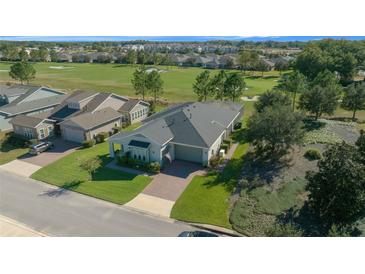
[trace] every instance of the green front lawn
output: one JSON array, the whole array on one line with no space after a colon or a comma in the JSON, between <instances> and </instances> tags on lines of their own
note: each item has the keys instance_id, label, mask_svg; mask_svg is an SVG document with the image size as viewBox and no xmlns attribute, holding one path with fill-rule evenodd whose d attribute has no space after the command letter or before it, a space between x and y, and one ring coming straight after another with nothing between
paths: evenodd
<instances>
[{"instance_id":1,"label":"green front lawn","mask_svg":"<svg viewBox=\"0 0 365 274\"><path fill-rule=\"evenodd\" d=\"M244 142L244 129L232 136L239 142L239 144L232 158L226 166L222 173L218 174L213 174L205 176L195 176L186 189L176 202L172 210L171 215L172 218L190 222L210 224L228 228L232 228L229 222L229 198L237 183L237 179L240 174L243 163L242 157L246 152L248 148L248 144Z\"/></svg>"},{"instance_id":2,"label":"green front lawn","mask_svg":"<svg viewBox=\"0 0 365 274\"><path fill-rule=\"evenodd\" d=\"M108 142L97 145L91 148L84 149L80 149L65 157L39 170L31 176L34 179L38 180L67 189L119 204L123 204L131 200L143 190L147 186L151 179L145 176L138 176L126 173L105 167L111 160L108 156ZM78 165L81 159L99 157L102 161L102 166L93 176L92 181L88 181L88 174L84 171L80 169Z\"/></svg>"}]
</instances>

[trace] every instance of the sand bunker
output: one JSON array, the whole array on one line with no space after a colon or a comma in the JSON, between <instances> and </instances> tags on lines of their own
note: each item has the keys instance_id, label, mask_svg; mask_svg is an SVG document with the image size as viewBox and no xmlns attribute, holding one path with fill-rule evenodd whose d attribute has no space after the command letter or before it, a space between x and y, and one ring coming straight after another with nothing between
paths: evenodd
<instances>
[{"instance_id":1,"label":"sand bunker","mask_svg":"<svg viewBox=\"0 0 365 274\"><path fill-rule=\"evenodd\" d=\"M51 66L48 68L53 69L57 69L61 70L66 69L71 69L76 67L72 67L68 66L69 67L61 66Z\"/></svg>"}]
</instances>

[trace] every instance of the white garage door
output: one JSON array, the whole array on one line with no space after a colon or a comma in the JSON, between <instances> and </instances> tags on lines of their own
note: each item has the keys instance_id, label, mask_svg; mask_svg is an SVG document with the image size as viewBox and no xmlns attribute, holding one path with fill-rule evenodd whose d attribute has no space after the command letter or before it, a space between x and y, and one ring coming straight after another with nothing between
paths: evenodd
<instances>
[{"instance_id":1,"label":"white garage door","mask_svg":"<svg viewBox=\"0 0 365 274\"><path fill-rule=\"evenodd\" d=\"M74 142L81 143L85 140L84 136L84 132L83 131L69 128L63 128L63 138L66 140Z\"/></svg>"},{"instance_id":2,"label":"white garage door","mask_svg":"<svg viewBox=\"0 0 365 274\"><path fill-rule=\"evenodd\" d=\"M179 160L183 160L198 163L202 163L202 149L200 148L191 147L187 146L179 145L175 145L175 159Z\"/></svg>"}]
</instances>

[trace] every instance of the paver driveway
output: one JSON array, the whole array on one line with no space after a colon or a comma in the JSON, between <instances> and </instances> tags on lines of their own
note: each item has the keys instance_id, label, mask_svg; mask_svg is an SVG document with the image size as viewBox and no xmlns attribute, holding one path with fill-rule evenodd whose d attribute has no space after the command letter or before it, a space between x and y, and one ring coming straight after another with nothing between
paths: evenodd
<instances>
[{"instance_id":1,"label":"paver driveway","mask_svg":"<svg viewBox=\"0 0 365 274\"><path fill-rule=\"evenodd\" d=\"M80 145L80 144L75 143L66 141L60 138L56 138L58 139L53 140L54 148L53 148L38 155L33 155L27 154L20 157L19 160L24 161L31 164L43 167L71 153L81 146Z\"/></svg>"},{"instance_id":2,"label":"paver driveway","mask_svg":"<svg viewBox=\"0 0 365 274\"><path fill-rule=\"evenodd\" d=\"M62 140L61 138L53 140L54 148L44 152L38 155L34 155L26 154L22 156L17 159L5 164L0 167L2 169L22 176L29 177L35 172L41 168L71 153L76 150L79 146L79 144Z\"/></svg>"},{"instance_id":3,"label":"paver driveway","mask_svg":"<svg viewBox=\"0 0 365 274\"><path fill-rule=\"evenodd\" d=\"M126 204L126 206L139 210L166 217L169 217L173 206L176 201L185 189L195 175L202 175L206 172L201 166L193 163L182 161L173 161L173 163L167 166L158 174L153 176L152 182L143 190L141 194L137 195L133 200Z\"/></svg>"}]
</instances>

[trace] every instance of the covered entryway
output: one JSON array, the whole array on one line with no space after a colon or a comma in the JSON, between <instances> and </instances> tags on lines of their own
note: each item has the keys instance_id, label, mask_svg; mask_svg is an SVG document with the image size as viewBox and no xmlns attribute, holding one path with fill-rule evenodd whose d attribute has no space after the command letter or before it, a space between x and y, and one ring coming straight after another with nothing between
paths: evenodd
<instances>
[{"instance_id":1,"label":"covered entryway","mask_svg":"<svg viewBox=\"0 0 365 274\"><path fill-rule=\"evenodd\" d=\"M188 146L180 145L175 144L174 151L176 160L182 160L191 162L198 163L202 164L202 149L200 148L192 147Z\"/></svg>"},{"instance_id":2,"label":"covered entryway","mask_svg":"<svg viewBox=\"0 0 365 274\"><path fill-rule=\"evenodd\" d=\"M62 130L62 134L64 139L70 141L74 142L81 143L85 140L84 133L84 131L70 128L66 127L65 126Z\"/></svg>"}]
</instances>

